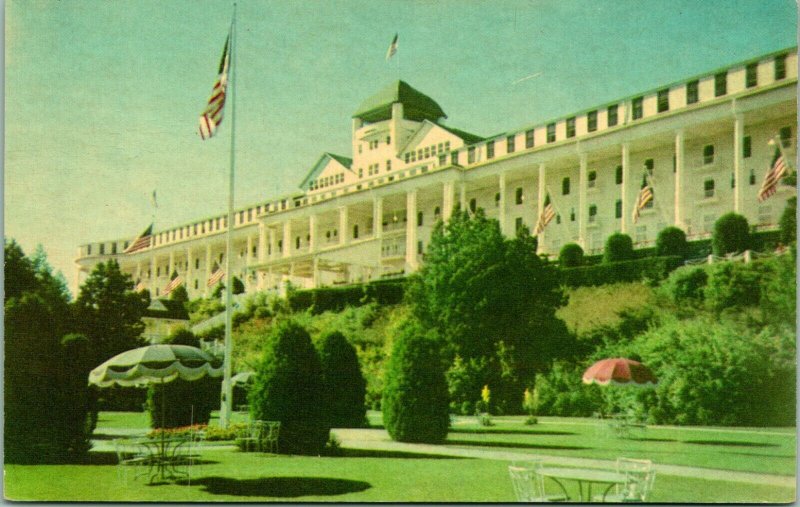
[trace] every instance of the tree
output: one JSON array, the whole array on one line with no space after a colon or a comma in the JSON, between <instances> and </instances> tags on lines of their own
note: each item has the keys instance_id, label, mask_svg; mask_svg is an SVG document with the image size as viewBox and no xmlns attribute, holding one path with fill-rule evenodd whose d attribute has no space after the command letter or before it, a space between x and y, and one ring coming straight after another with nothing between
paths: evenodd
<instances>
[{"instance_id":1,"label":"tree","mask_svg":"<svg viewBox=\"0 0 800 507\"><path fill-rule=\"evenodd\" d=\"M393 440L404 442L441 443L445 440L449 426L448 394L443 365L438 349L437 340L432 332L425 334L416 325L408 325L395 340L386 373L386 384L384 390L382 404L384 423L389 434Z\"/></svg>"},{"instance_id":2,"label":"tree","mask_svg":"<svg viewBox=\"0 0 800 507\"><path fill-rule=\"evenodd\" d=\"M566 243L561 249L559 255L559 263L561 267L575 267L580 266L583 262L584 251L577 243Z\"/></svg>"},{"instance_id":3,"label":"tree","mask_svg":"<svg viewBox=\"0 0 800 507\"><path fill-rule=\"evenodd\" d=\"M492 363L486 370L492 377L480 379L481 385L490 384L497 394L494 398L500 406L507 404L509 410L520 410L525 383L531 381L537 368L544 368L559 350L569 350L568 334L562 322L555 317L555 310L565 302L558 282L556 268L536 256L536 240L522 227L516 239L506 240L502 235L497 221L488 219L480 208L473 216L457 211L447 224L438 223L433 233L424 264L418 273L408 278L407 297L413 314L425 329L436 329L443 342L443 355L450 365L457 354L467 363L472 359L486 358ZM504 390L498 385L505 372L505 379L519 383L511 399L505 398ZM475 400L452 400L458 403Z\"/></svg>"},{"instance_id":4,"label":"tree","mask_svg":"<svg viewBox=\"0 0 800 507\"><path fill-rule=\"evenodd\" d=\"M750 237L749 226L747 220L744 216L734 213L729 213L722 216L715 222L713 231L712 242L712 251L714 255L721 256L731 253L736 253L746 251L750 246Z\"/></svg>"},{"instance_id":5,"label":"tree","mask_svg":"<svg viewBox=\"0 0 800 507\"><path fill-rule=\"evenodd\" d=\"M677 227L672 226L662 229L659 233L656 240L656 256L667 256L674 255L686 258L688 251L688 245L685 232Z\"/></svg>"},{"instance_id":6,"label":"tree","mask_svg":"<svg viewBox=\"0 0 800 507\"><path fill-rule=\"evenodd\" d=\"M140 336L144 328L141 318L149 303L149 298L133 291L134 284L130 276L121 272L118 264L114 259L96 266L82 286L78 297L74 305L74 311L80 331L87 336L95 353L95 362L99 364L114 355L144 344Z\"/></svg>"},{"instance_id":7,"label":"tree","mask_svg":"<svg viewBox=\"0 0 800 507\"><path fill-rule=\"evenodd\" d=\"M184 285L181 285L171 291L169 295L169 299L175 301L186 303L189 301L189 297L188 292Z\"/></svg>"},{"instance_id":8,"label":"tree","mask_svg":"<svg viewBox=\"0 0 800 507\"><path fill-rule=\"evenodd\" d=\"M629 235L620 233L611 234L607 239L604 251L603 262L606 263L630 260L634 258L632 238Z\"/></svg>"},{"instance_id":9,"label":"tree","mask_svg":"<svg viewBox=\"0 0 800 507\"><path fill-rule=\"evenodd\" d=\"M796 243L797 230L797 220L796 216L797 210L797 197L793 196L787 200L787 204L780 219L780 242L786 245L788 245Z\"/></svg>"},{"instance_id":10,"label":"tree","mask_svg":"<svg viewBox=\"0 0 800 507\"><path fill-rule=\"evenodd\" d=\"M232 294L236 295L241 294L245 292L245 287L243 282L237 277L233 277L232 288Z\"/></svg>"},{"instance_id":11,"label":"tree","mask_svg":"<svg viewBox=\"0 0 800 507\"><path fill-rule=\"evenodd\" d=\"M318 340L317 347L322 368L326 410L332 427L363 427L366 415L365 399L366 391L366 382L360 368L355 349L339 331L333 331L325 334Z\"/></svg>"},{"instance_id":12,"label":"tree","mask_svg":"<svg viewBox=\"0 0 800 507\"><path fill-rule=\"evenodd\" d=\"M319 454L324 447L329 437L330 424L325 413L323 374L319 357L306 330L294 321L281 321L267 338L262 361L257 369L254 384L248 397L252 419L276 421L281 423L279 446L281 452L293 454Z\"/></svg>"}]
</instances>

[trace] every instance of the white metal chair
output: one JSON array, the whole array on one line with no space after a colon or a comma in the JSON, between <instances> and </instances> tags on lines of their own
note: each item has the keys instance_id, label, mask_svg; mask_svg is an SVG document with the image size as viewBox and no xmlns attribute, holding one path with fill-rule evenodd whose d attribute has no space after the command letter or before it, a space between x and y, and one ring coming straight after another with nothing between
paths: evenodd
<instances>
[{"instance_id":1,"label":"white metal chair","mask_svg":"<svg viewBox=\"0 0 800 507\"><path fill-rule=\"evenodd\" d=\"M545 495L544 478L538 472L542 465L541 460L532 460L524 462L513 462L508 468L517 502L554 502L566 500L567 497L555 495Z\"/></svg>"},{"instance_id":2,"label":"white metal chair","mask_svg":"<svg viewBox=\"0 0 800 507\"><path fill-rule=\"evenodd\" d=\"M615 493L607 495L603 498L595 497L595 500L617 503L634 502L646 502L653 487L656 473L652 466L652 461L626 458L617 458L617 472L625 476L625 483L616 487Z\"/></svg>"},{"instance_id":3,"label":"white metal chair","mask_svg":"<svg viewBox=\"0 0 800 507\"><path fill-rule=\"evenodd\" d=\"M261 433L260 451L278 454L278 442L281 424L280 421L264 421Z\"/></svg>"}]
</instances>

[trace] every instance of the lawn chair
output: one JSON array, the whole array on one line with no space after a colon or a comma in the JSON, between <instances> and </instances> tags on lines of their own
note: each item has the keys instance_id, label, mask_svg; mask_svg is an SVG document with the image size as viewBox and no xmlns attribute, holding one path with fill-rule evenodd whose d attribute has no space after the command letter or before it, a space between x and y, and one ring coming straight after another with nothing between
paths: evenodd
<instances>
[{"instance_id":1,"label":"lawn chair","mask_svg":"<svg viewBox=\"0 0 800 507\"><path fill-rule=\"evenodd\" d=\"M542 465L541 460L532 460L524 462L513 462L508 468L510 474L515 495L518 502L555 502L568 500L562 495L545 495L544 478L538 472Z\"/></svg>"},{"instance_id":2,"label":"lawn chair","mask_svg":"<svg viewBox=\"0 0 800 507\"><path fill-rule=\"evenodd\" d=\"M278 453L278 443L280 432L280 428L281 424L280 421L263 421L264 425L261 435L261 451L276 454Z\"/></svg>"},{"instance_id":3,"label":"lawn chair","mask_svg":"<svg viewBox=\"0 0 800 507\"><path fill-rule=\"evenodd\" d=\"M650 460L643 460L624 458L617 458L617 472L625 475L626 480L625 483L616 487L615 493L607 495L603 498L595 497L596 501L602 501L616 503L632 502L637 503L646 501L652 489L655 478L655 471Z\"/></svg>"},{"instance_id":4,"label":"lawn chair","mask_svg":"<svg viewBox=\"0 0 800 507\"><path fill-rule=\"evenodd\" d=\"M128 469L133 469L135 479L141 476L148 476L152 463L150 458L143 448L125 439L116 439L112 441L117 458L117 479L127 483L127 477Z\"/></svg>"},{"instance_id":5,"label":"lawn chair","mask_svg":"<svg viewBox=\"0 0 800 507\"><path fill-rule=\"evenodd\" d=\"M236 438L236 442L239 447L246 452L255 451L260 451L264 430L265 432L265 422L257 420L252 422L244 429L240 433Z\"/></svg>"}]
</instances>

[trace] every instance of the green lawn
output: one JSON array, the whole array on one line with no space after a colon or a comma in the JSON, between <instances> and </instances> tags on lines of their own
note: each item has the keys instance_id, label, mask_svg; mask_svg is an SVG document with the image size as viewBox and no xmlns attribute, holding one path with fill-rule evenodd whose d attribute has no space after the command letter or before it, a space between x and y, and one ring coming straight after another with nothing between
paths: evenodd
<instances>
[{"instance_id":1,"label":"green lawn","mask_svg":"<svg viewBox=\"0 0 800 507\"><path fill-rule=\"evenodd\" d=\"M200 451L203 463L194 467L191 483L146 485L143 480L119 480L112 453L92 452L91 464L34 466L10 465L5 466L5 497L13 500L210 502L225 501L446 502L510 502L514 500L505 460L454 458L393 452L344 450L343 457L273 456L210 448ZM795 429L670 428L648 428L640 440L621 439L598 432L592 420L542 417L538 425L525 426L521 417L497 417L495 427L480 427L473 418L456 418L447 446L453 447L593 458L646 457L659 464L678 464L765 473L794 474ZM795 488L671 476L660 472L650 501L686 503L705 502L793 502ZM138 428L146 432L147 414L101 412L96 435L112 435L122 429ZM369 413L371 424L380 425L380 413ZM234 422L246 420L246 413L235 413Z\"/></svg>"}]
</instances>

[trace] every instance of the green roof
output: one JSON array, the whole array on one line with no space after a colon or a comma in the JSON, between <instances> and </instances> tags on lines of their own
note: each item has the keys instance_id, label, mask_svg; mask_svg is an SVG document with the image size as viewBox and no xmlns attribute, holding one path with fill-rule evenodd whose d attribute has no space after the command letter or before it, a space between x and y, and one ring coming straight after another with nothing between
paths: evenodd
<instances>
[{"instance_id":1,"label":"green roof","mask_svg":"<svg viewBox=\"0 0 800 507\"><path fill-rule=\"evenodd\" d=\"M435 122L446 115L439 105L431 98L415 89L403 81L399 80L386 87L364 101L353 115L353 118L359 118L368 122L374 122L391 119L392 104L399 102L403 104L404 118L415 121L420 121L427 119Z\"/></svg>"},{"instance_id":2,"label":"green roof","mask_svg":"<svg viewBox=\"0 0 800 507\"><path fill-rule=\"evenodd\" d=\"M465 131L444 125L437 124L442 128L459 137L468 145L477 143L487 138L482 137Z\"/></svg>"},{"instance_id":3,"label":"green roof","mask_svg":"<svg viewBox=\"0 0 800 507\"><path fill-rule=\"evenodd\" d=\"M347 168L350 169L352 165L352 159L350 158L338 155L328 152L324 153L334 159Z\"/></svg>"},{"instance_id":4,"label":"green roof","mask_svg":"<svg viewBox=\"0 0 800 507\"><path fill-rule=\"evenodd\" d=\"M180 320L189 320L189 315L182 302L163 298L158 298L152 300L148 308L143 312L143 316L147 317Z\"/></svg>"}]
</instances>

